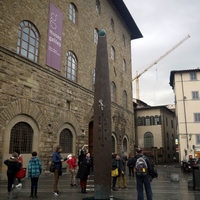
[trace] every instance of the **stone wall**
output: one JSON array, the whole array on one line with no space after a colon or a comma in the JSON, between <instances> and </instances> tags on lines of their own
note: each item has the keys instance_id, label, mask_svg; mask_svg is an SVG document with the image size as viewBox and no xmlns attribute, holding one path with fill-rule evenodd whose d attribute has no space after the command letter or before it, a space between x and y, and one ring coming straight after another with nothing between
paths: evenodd
<instances>
[{"instance_id":1,"label":"stone wall","mask_svg":"<svg viewBox=\"0 0 200 200\"><path fill-rule=\"evenodd\" d=\"M110 47L114 46L116 54L116 60L109 59L110 74L110 80L115 82L117 87L116 102L112 104L112 132L116 137L117 152L122 152L123 138L126 137L128 141L128 151L132 150L134 145L133 114L132 108L131 65L130 36L128 31L117 12L108 1L101 1L101 13L96 13L96 1L90 0L85 1L79 0L73 1L77 8L78 12L78 21L76 25L72 24L68 17L69 13L69 2L63 0L59 1L53 0L51 2L62 11L63 15L62 62L61 71L57 71L51 68L46 65L46 54L48 23L48 19L49 1L43 0L24 0L15 1L9 0L2 0L0 3L2 8L0 25L2 28L0 36L0 140L0 180L5 178L6 167L2 164L4 160L9 157L10 131L13 125L20 121L24 121L30 124L34 131L34 139L33 150L36 150L44 165L44 170L46 169L50 160L55 146L59 144L59 135L62 129L67 126L73 134L73 152L68 152L76 154L79 148L88 143L88 127L93 115L93 99L92 82L93 76L92 72L95 67L96 57L96 45L93 41L94 28L103 28L107 31L108 49L110 59ZM19 23L23 20L27 20L33 23L38 29L40 35L39 58L39 62L35 63L21 56L16 53ZM75 83L65 78L65 68L66 60L65 55L68 50L74 51L78 59L78 81ZM128 109L122 108L122 94L125 89L128 95ZM115 23L115 31L113 32L110 27L110 19L113 18ZM123 73L122 66L122 59L126 60L127 71ZM26 166L31 155L24 155L25 165ZM122 36L124 33L126 40L126 46L122 46ZM86 135L84 137L80 134L83 129Z\"/></svg>"}]
</instances>

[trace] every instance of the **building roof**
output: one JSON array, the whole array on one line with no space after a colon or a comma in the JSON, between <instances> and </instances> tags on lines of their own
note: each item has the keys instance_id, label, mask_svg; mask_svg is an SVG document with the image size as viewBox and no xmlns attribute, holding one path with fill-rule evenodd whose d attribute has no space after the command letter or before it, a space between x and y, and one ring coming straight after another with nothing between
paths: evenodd
<instances>
[{"instance_id":1,"label":"building roof","mask_svg":"<svg viewBox=\"0 0 200 200\"><path fill-rule=\"evenodd\" d=\"M193 72L196 71L200 71L200 70L199 66L198 68L194 69L179 70L174 70L170 72L170 82L169 83L172 88L173 90L174 88L174 75L178 73L178 74L183 73Z\"/></svg>"},{"instance_id":2,"label":"building roof","mask_svg":"<svg viewBox=\"0 0 200 200\"><path fill-rule=\"evenodd\" d=\"M110 0L112 3L114 7L115 7L119 14L120 15L127 26L131 34L131 39L136 39L141 38L143 37L140 31L131 15L124 2L122 1L124 0Z\"/></svg>"},{"instance_id":3,"label":"building roof","mask_svg":"<svg viewBox=\"0 0 200 200\"><path fill-rule=\"evenodd\" d=\"M133 109L136 111L139 110L145 110L158 109L163 109L171 113L171 114L175 114L174 111L168 108L167 109L167 105L159 105L161 106L156 106L142 107Z\"/></svg>"}]
</instances>

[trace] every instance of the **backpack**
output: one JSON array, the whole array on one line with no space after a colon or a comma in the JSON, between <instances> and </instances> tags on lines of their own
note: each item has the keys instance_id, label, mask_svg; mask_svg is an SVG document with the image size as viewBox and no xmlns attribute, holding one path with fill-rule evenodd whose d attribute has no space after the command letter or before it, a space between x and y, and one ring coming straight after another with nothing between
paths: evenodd
<instances>
[{"instance_id":1,"label":"backpack","mask_svg":"<svg viewBox=\"0 0 200 200\"><path fill-rule=\"evenodd\" d=\"M145 157L143 156L141 157L139 157L136 162L135 167L135 171L136 175L141 176L147 175L148 171L147 173L147 168L148 168L147 164L145 160Z\"/></svg>"}]
</instances>

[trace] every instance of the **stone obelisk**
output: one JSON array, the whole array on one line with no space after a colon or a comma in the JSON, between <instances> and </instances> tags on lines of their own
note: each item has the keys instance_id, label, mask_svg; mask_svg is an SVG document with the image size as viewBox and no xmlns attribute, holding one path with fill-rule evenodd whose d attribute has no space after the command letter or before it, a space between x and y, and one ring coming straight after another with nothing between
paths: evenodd
<instances>
[{"instance_id":1,"label":"stone obelisk","mask_svg":"<svg viewBox=\"0 0 200 200\"><path fill-rule=\"evenodd\" d=\"M109 199L111 191L111 145L112 147L111 138L111 97L109 72L108 57L107 46L106 33L103 29L99 31L98 40L96 59L95 78L94 106L94 113L93 132L94 132L93 136L94 146L94 199L100 200Z\"/></svg>"}]
</instances>

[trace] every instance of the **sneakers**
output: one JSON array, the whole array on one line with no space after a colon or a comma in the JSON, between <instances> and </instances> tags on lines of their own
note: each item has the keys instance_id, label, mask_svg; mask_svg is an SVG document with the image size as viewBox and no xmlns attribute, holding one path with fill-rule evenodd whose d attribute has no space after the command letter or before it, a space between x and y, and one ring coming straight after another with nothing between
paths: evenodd
<instances>
[{"instance_id":1,"label":"sneakers","mask_svg":"<svg viewBox=\"0 0 200 200\"><path fill-rule=\"evenodd\" d=\"M56 192L53 192L53 194L56 198L57 197L60 195Z\"/></svg>"},{"instance_id":2,"label":"sneakers","mask_svg":"<svg viewBox=\"0 0 200 200\"><path fill-rule=\"evenodd\" d=\"M22 187L22 183L20 183L14 187L18 188Z\"/></svg>"}]
</instances>

